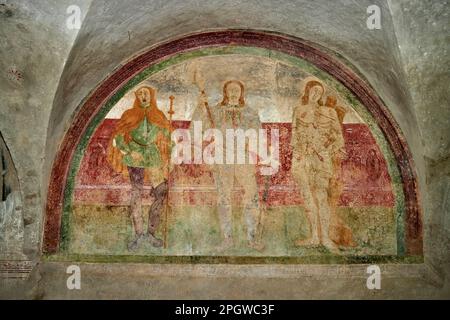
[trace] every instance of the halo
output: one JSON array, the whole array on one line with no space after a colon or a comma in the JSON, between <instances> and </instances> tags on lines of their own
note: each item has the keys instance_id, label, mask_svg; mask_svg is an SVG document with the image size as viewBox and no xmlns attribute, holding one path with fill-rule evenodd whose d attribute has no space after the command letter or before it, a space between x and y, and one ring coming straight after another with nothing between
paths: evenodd
<instances>
[{"instance_id":1,"label":"halo","mask_svg":"<svg viewBox=\"0 0 450 320\"><path fill-rule=\"evenodd\" d=\"M320 83L321 83L324 88L324 94L325 96L326 88L327 86L325 85L323 81L318 78L314 76L307 76L307 77L303 79L300 82L300 87L302 95L305 90L306 84L311 81L316 81Z\"/></svg>"}]
</instances>

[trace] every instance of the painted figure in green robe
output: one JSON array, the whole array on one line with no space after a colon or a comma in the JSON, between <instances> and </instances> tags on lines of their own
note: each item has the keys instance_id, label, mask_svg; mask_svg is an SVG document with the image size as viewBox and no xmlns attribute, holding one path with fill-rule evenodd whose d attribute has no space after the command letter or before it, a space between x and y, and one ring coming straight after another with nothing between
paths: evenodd
<instances>
[{"instance_id":1,"label":"painted figure in green robe","mask_svg":"<svg viewBox=\"0 0 450 320\"><path fill-rule=\"evenodd\" d=\"M162 210L166 204L168 192L168 182L169 170L171 125L162 111L158 109L156 102L156 94L155 89L146 86L138 89L135 93L136 97L133 107L125 111L117 125L112 138L109 151L109 160L115 170L129 177L132 186L130 211L134 226L135 236L128 246L129 251L135 251L143 241L149 241L154 247L161 247L164 241L156 237L155 233L160 223ZM152 187L151 194L155 200L149 210L147 233L144 232L142 212L142 197L144 190L144 180L148 180Z\"/></svg>"}]
</instances>

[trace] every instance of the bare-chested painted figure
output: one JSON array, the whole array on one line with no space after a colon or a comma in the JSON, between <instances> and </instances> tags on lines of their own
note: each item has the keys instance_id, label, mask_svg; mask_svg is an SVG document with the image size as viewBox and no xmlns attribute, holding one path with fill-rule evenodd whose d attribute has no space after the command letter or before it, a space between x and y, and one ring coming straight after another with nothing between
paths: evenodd
<instances>
[{"instance_id":1,"label":"bare-chested painted figure","mask_svg":"<svg viewBox=\"0 0 450 320\"><path fill-rule=\"evenodd\" d=\"M296 240L296 245L300 246L307 245L323 245L333 250L337 247L330 237L330 226L332 209L330 198L332 183L336 168L334 164L335 159L344 153L344 140L342 131L336 111L323 105L324 86L318 81L312 80L306 83L301 100L301 104L294 109L293 118L293 128L291 144L293 149L292 171L294 178L302 193L305 205L305 211L309 220L311 233L309 238Z\"/></svg>"}]
</instances>

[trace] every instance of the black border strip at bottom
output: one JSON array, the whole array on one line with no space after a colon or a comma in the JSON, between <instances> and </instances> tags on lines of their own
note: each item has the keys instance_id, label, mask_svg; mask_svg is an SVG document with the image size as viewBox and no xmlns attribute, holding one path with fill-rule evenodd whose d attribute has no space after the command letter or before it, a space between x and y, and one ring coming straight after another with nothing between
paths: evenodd
<instances>
[{"instance_id":1,"label":"black border strip at bottom","mask_svg":"<svg viewBox=\"0 0 450 320\"><path fill-rule=\"evenodd\" d=\"M46 319L53 317L59 319L64 318L69 312L72 318L98 315L103 319L110 315L117 319L127 319L131 316L137 318L137 312L142 312L143 319L292 319L306 319L311 318L315 319L319 316L328 316L332 319L339 315L347 319L365 319L366 317L384 319L388 316L393 316L396 312L404 318L412 316L431 316L439 314L440 308L443 313L448 309L448 301L439 302L433 301L282 301L252 300L240 301L232 300L228 301L224 300L195 301L191 300L177 301L170 301L163 301L17 301L0 301L0 307L3 313L9 308L15 314L19 309L22 315L27 309L33 316L41 310ZM57 310L61 306L61 311Z\"/></svg>"}]
</instances>

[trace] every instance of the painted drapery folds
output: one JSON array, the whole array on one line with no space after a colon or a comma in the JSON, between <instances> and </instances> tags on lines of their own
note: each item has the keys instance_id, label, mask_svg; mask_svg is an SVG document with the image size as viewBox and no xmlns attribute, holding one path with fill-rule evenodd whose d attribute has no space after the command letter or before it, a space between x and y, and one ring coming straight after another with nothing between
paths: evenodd
<instances>
[{"instance_id":1,"label":"painted drapery folds","mask_svg":"<svg viewBox=\"0 0 450 320\"><path fill-rule=\"evenodd\" d=\"M60 251L65 254L95 257L142 258L178 261L184 257L229 261L261 258L265 261L334 262L367 261L386 258L401 259L407 252L406 234L407 226L404 186L394 152L373 116L353 93L329 74L303 59L272 50L251 47L223 46L182 53L150 66L132 79L103 105L76 149L70 167L65 188L61 230Z\"/></svg>"}]
</instances>

